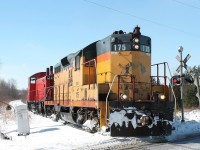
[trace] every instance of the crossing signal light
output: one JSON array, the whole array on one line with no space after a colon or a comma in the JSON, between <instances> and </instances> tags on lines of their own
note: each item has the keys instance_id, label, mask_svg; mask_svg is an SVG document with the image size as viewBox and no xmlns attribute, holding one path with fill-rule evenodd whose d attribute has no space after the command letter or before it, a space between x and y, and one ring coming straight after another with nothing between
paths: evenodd
<instances>
[{"instance_id":1,"label":"crossing signal light","mask_svg":"<svg viewBox=\"0 0 200 150\"><path fill-rule=\"evenodd\" d=\"M182 77L183 77L183 82L186 83L194 83L194 79L190 74L186 74L185 76L185 73ZM172 81L174 85L179 85L181 83L181 76L180 75L176 75L172 77Z\"/></svg>"},{"instance_id":2,"label":"crossing signal light","mask_svg":"<svg viewBox=\"0 0 200 150\"><path fill-rule=\"evenodd\" d=\"M194 80L192 76L188 74L187 76L186 74L184 78L186 82L190 83L194 83Z\"/></svg>"},{"instance_id":3,"label":"crossing signal light","mask_svg":"<svg viewBox=\"0 0 200 150\"><path fill-rule=\"evenodd\" d=\"M181 82L180 75L177 75L172 77L172 81L174 85L179 85Z\"/></svg>"}]
</instances>

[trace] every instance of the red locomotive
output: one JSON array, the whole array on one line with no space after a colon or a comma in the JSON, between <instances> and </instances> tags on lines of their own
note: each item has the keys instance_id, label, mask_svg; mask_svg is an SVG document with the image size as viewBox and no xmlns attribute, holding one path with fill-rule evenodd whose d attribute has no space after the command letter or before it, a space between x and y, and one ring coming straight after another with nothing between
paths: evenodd
<instances>
[{"instance_id":1,"label":"red locomotive","mask_svg":"<svg viewBox=\"0 0 200 150\"><path fill-rule=\"evenodd\" d=\"M54 83L53 76L53 66L50 66L50 71L49 73L49 68L46 69L46 72L39 72L29 77L28 84L28 90L27 101L29 110L41 114L45 114L49 115L52 114L52 108L48 108L53 106L44 105L44 101L48 101L53 99L53 89Z\"/></svg>"}]
</instances>

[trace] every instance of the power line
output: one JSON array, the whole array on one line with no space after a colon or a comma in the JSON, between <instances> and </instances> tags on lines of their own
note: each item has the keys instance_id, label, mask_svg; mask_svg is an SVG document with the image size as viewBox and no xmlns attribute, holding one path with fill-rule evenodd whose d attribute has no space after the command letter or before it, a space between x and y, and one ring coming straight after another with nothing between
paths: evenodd
<instances>
[{"instance_id":1,"label":"power line","mask_svg":"<svg viewBox=\"0 0 200 150\"><path fill-rule=\"evenodd\" d=\"M173 0L173 1L188 7L194 8L200 10L200 7L199 7L192 5L182 2L181 2L177 0Z\"/></svg>"},{"instance_id":2,"label":"power line","mask_svg":"<svg viewBox=\"0 0 200 150\"><path fill-rule=\"evenodd\" d=\"M200 38L200 35L193 33L188 32L180 29L178 28L177 28L164 24L154 21L152 21L152 20L137 16L130 13L115 9L101 4L94 2L93 2L89 0L84 0L84 1L100 7L106 8L106 9L114 11L120 13L124 15L130 16L134 18L136 18L140 20L142 20L146 22L147 22L163 27L176 31L181 32L185 34Z\"/></svg>"}]
</instances>

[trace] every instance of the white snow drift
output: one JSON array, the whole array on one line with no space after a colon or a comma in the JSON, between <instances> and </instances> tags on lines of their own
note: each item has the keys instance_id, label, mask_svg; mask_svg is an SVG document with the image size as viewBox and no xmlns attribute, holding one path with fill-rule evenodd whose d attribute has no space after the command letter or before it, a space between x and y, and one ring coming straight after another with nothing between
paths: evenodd
<instances>
[{"instance_id":1,"label":"white snow drift","mask_svg":"<svg viewBox=\"0 0 200 150\"><path fill-rule=\"evenodd\" d=\"M48 150L52 149L56 150L79 149L116 149L125 145L133 145L142 140L152 139L150 138L141 138L131 137L127 138L123 137L114 138L109 136L109 133L104 133L98 132L94 134L89 133L85 131L75 128L71 126L65 125L61 121L57 122L52 121L51 119L29 113L30 127L30 135L26 136L18 136L17 127L16 123L11 120L4 120L2 114L0 116L0 127L1 132L5 133L7 136L12 137L12 140L0 140L0 149L5 150L19 150L17 149L24 150ZM165 137L169 141L183 138L186 136L193 134L200 134L200 110L193 110L193 111L185 113L185 122L181 124L180 119L173 123L175 130L173 130L172 135ZM10 111L9 114L14 113ZM180 115L177 116L180 118Z\"/></svg>"}]
</instances>

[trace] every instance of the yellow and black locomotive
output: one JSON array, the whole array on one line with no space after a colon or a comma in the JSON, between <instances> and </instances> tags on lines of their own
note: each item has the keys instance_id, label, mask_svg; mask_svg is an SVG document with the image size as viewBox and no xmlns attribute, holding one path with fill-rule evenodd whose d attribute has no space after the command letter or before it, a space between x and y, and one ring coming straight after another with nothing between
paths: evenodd
<instances>
[{"instance_id":1,"label":"yellow and black locomotive","mask_svg":"<svg viewBox=\"0 0 200 150\"><path fill-rule=\"evenodd\" d=\"M158 73L156 76L151 76L151 51L151 38L140 33L140 29L137 25L133 30L133 32L127 33L123 32L122 30L113 32L111 35L101 40L97 41L74 53L68 55L60 60L60 62L54 66L54 71L53 75L47 73L45 79L48 80L54 80L54 84L52 84L48 87L44 86L45 89L29 89L29 96L33 92L30 90L40 90L46 92L47 97L41 99L42 104L39 108L43 110L42 112L52 114L48 112L56 113L59 117L67 122L74 123L88 128L92 131L95 131L104 126L108 127L111 132L111 136L165 135L171 134L173 115L173 101L170 100L169 89L166 83L166 72L165 63L156 64L157 67L163 65L164 74L160 77ZM28 100L29 104L36 100ZM161 86L161 77L163 79L163 83ZM41 92L34 92L35 94Z\"/></svg>"}]
</instances>

